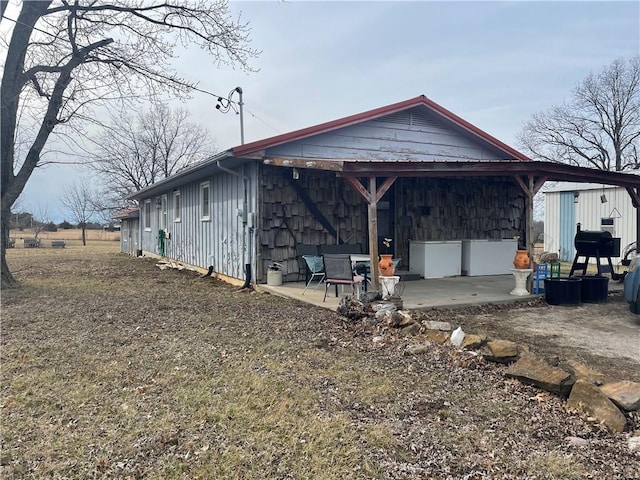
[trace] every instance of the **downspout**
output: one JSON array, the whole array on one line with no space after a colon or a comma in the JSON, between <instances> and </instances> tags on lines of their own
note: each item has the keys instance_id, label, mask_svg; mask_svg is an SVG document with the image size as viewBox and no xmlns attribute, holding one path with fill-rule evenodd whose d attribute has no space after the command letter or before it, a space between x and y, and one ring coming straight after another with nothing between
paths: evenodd
<instances>
[{"instance_id":1,"label":"downspout","mask_svg":"<svg viewBox=\"0 0 640 480\"><path fill-rule=\"evenodd\" d=\"M229 169L222 165L222 160L217 160L216 163L217 167L222 171L243 179L243 209L242 213L243 223L243 234L246 238L247 246L247 262L245 265L245 282L241 288L249 288L252 282L252 262L253 236L255 221L252 220L249 225L249 218L253 216L253 212L248 212L248 192L251 185L251 177Z\"/></svg>"}]
</instances>

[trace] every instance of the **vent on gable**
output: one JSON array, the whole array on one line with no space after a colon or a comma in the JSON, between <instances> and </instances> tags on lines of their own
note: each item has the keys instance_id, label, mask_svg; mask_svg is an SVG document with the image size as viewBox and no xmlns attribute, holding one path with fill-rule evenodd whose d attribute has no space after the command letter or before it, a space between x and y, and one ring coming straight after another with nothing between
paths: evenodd
<instances>
[{"instance_id":1,"label":"vent on gable","mask_svg":"<svg viewBox=\"0 0 640 480\"><path fill-rule=\"evenodd\" d=\"M409 126L437 127L438 126L437 122L427 116L424 112L419 109L413 109L409 110L405 110L388 115L380 118L378 121Z\"/></svg>"}]
</instances>

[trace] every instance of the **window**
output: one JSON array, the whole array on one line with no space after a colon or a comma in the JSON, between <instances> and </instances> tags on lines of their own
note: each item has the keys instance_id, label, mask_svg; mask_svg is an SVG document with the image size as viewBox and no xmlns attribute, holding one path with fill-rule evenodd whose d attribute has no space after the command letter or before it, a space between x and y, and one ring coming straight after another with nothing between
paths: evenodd
<instances>
[{"instance_id":1,"label":"window","mask_svg":"<svg viewBox=\"0 0 640 480\"><path fill-rule=\"evenodd\" d=\"M615 236L615 231L614 218L601 218L601 231L608 231L613 236Z\"/></svg>"},{"instance_id":2,"label":"window","mask_svg":"<svg viewBox=\"0 0 640 480\"><path fill-rule=\"evenodd\" d=\"M210 186L209 182L203 182L200 186L200 212L201 220L210 220Z\"/></svg>"},{"instance_id":3,"label":"window","mask_svg":"<svg viewBox=\"0 0 640 480\"><path fill-rule=\"evenodd\" d=\"M175 191L173 197L173 204L174 222L180 222L181 218L181 192L179 191Z\"/></svg>"},{"instance_id":4,"label":"window","mask_svg":"<svg viewBox=\"0 0 640 480\"><path fill-rule=\"evenodd\" d=\"M167 195L162 195L160 203L159 218L159 228L165 230L166 230L167 226L168 210L168 202Z\"/></svg>"},{"instance_id":5,"label":"window","mask_svg":"<svg viewBox=\"0 0 640 480\"><path fill-rule=\"evenodd\" d=\"M144 226L145 230L150 231L151 229L151 200L146 200L144 204L144 208L143 212L144 218Z\"/></svg>"}]
</instances>

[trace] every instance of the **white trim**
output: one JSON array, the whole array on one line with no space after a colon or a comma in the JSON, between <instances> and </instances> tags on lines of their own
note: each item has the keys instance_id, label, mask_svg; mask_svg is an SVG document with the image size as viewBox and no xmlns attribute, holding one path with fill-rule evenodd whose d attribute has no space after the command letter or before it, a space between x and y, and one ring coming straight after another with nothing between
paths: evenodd
<instances>
[{"instance_id":1,"label":"white trim","mask_svg":"<svg viewBox=\"0 0 640 480\"><path fill-rule=\"evenodd\" d=\"M151 231L152 222L151 219L151 199L147 199L144 203L143 208L143 225L144 231Z\"/></svg>"},{"instance_id":2,"label":"white trim","mask_svg":"<svg viewBox=\"0 0 640 480\"><path fill-rule=\"evenodd\" d=\"M177 190L173 192L173 210L174 220L173 218L174 223L181 222L181 211L182 207L181 196L181 191Z\"/></svg>"},{"instance_id":3,"label":"white trim","mask_svg":"<svg viewBox=\"0 0 640 480\"><path fill-rule=\"evenodd\" d=\"M211 217L211 186L210 181L200 182L199 198L200 220L203 221L210 221ZM205 202L203 198L205 189L207 191L206 206L206 213L204 208Z\"/></svg>"}]
</instances>

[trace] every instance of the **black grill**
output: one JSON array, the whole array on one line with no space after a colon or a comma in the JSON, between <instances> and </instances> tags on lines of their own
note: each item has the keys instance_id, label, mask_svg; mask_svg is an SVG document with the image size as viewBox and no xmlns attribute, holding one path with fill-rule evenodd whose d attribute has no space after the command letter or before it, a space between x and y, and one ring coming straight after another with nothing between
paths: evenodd
<instances>
[{"instance_id":1,"label":"black grill","mask_svg":"<svg viewBox=\"0 0 640 480\"><path fill-rule=\"evenodd\" d=\"M572 277L575 270L582 269L585 276L590 258L596 258L598 273L599 276L606 272L610 273L613 279L617 279L617 275L614 271L613 264L610 257L620 257L620 238L613 238L610 232L606 231L584 231L580 229L579 223L574 241L576 253L570 274ZM606 258L608 265L602 266L600 260L602 258ZM579 257L585 257L585 262L578 262Z\"/></svg>"},{"instance_id":2,"label":"black grill","mask_svg":"<svg viewBox=\"0 0 640 480\"><path fill-rule=\"evenodd\" d=\"M578 231L575 237L574 244L577 254L582 256L597 257L618 257L620 254L619 250L620 248L618 239L614 239L609 231ZM618 251L616 253L616 242Z\"/></svg>"}]
</instances>

